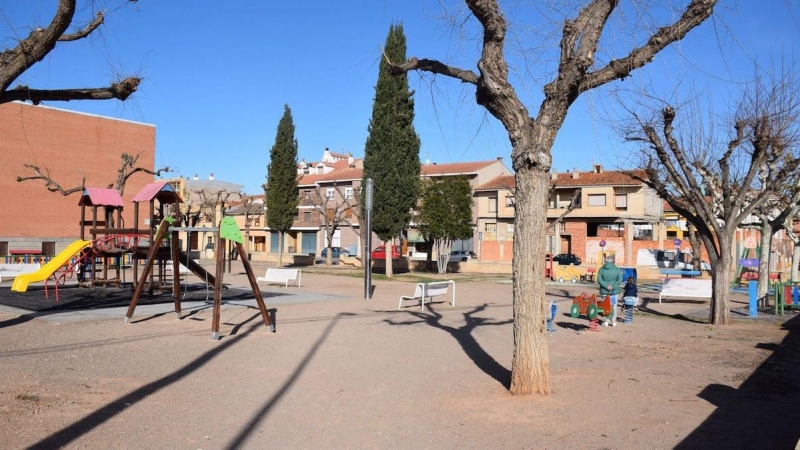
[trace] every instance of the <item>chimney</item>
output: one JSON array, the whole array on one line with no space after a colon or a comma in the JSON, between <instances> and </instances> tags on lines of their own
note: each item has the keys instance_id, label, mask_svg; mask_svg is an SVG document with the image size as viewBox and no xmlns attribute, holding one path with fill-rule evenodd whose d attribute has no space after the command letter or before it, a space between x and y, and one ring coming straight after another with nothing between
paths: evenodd
<instances>
[{"instance_id":1,"label":"chimney","mask_svg":"<svg viewBox=\"0 0 800 450\"><path fill-rule=\"evenodd\" d=\"M209 180L214 180L214 174L212 173L210 173L209 178Z\"/></svg>"},{"instance_id":2,"label":"chimney","mask_svg":"<svg viewBox=\"0 0 800 450\"><path fill-rule=\"evenodd\" d=\"M601 164L594 164L593 168L595 173L600 174L598 173L603 173L603 168Z\"/></svg>"},{"instance_id":3,"label":"chimney","mask_svg":"<svg viewBox=\"0 0 800 450\"><path fill-rule=\"evenodd\" d=\"M496 160L500 162L504 161L503 160L503 157L497 157Z\"/></svg>"},{"instance_id":4,"label":"chimney","mask_svg":"<svg viewBox=\"0 0 800 450\"><path fill-rule=\"evenodd\" d=\"M326 147L324 151L324 155L323 156L322 161L327 162L333 162L333 159L330 152L329 148Z\"/></svg>"},{"instance_id":5,"label":"chimney","mask_svg":"<svg viewBox=\"0 0 800 450\"><path fill-rule=\"evenodd\" d=\"M572 177L574 179L578 179L579 175L578 172L578 168L576 167L573 168Z\"/></svg>"},{"instance_id":6,"label":"chimney","mask_svg":"<svg viewBox=\"0 0 800 450\"><path fill-rule=\"evenodd\" d=\"M354 167L354 159L352 153L348 153L348 165L350 168Z\"/></svg>"},{"instance_id":7,"label":"chimney","mask_svg":"<svg viewBox=\"0 0 800 450\"><path fill-rule=\"evenodd\" d=\"M558 177L558 175L557 171L553 170L550 175L550 177L552 181L556 181Z\"/></svg>"},{"instance_id":8,"label":"chimney","mask_svg":"<svg viewBox=\"0 0 800 450\"><path fill-rule=\"evenodd\" d=\"M199 178L198 179L198 174L194 174L193 179L194 180L198 180Z\"/></svg>"}]
</instances>

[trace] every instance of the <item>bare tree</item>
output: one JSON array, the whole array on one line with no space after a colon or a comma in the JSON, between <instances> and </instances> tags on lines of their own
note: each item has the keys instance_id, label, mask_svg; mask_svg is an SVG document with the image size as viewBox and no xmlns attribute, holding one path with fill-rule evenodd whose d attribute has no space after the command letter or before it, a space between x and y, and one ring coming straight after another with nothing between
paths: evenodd
<instances>
[{"instance_id":1,"label":"bare tree","mask_svg":"<svg viewBox=\"0 0 800 450\"><path fill-rule=\"evenodd\" d=\"M310 200L320 217L325 228L327 247L326 265L332 265L332 241L337 230L344 226L353 227L352 219L355 215L355 211L359 208L358 201L355 195L351 195L349 199L342 190L335 182L333 186L334 191L334 195L328 195L327 188L316 186L314 190L310 193ZM323 194L323 189L327 191Z\"/></svg>"},{"instance_id":2,"label":"bare tree","mask_svg":"<svg viewBox=\"0 0 800 450\"><path fill-rule=\"evenodd\" d=\"M132 156L124 152L121 156L121 162L116 181L108 185L109 189L113 188L123 195L127 180L133 175L137 173L145 173L154 176L158 176L171 170L168 166L153 170L142 167L136 165L140 155ZM51 177L49 169L45 167L44 169L32 164L24 164L24 167L31 169L36 175L30 176L18 176L16 179L17 182L36 180L41 180L45 181L45 188L52 192L58 192L65 196L71 195L76 192L82 192L85 188L85 176L79 186L68 188L63 188L56 180Z\"/></svg>"},{"instance_id":3,"label":"bare tree","mask_svg":"<svg viewBox=\"0 0 800 450\"><path fill-rule=\"evenodd\" d=\"M260 215L264 215L264 203L260 203L254 202L254 196L249 196L241 195L241 205L243 208L244 215L245 237L246 244L245 245L245 250L249 256L251 250L250 235L251 227L256 216Z\"/></svg>"},{"instance_id":4,"label":"bare tree","mask_svg":"<svg viewBox=\"0 0 800 450\"><path fill-rule=\"evenodd\" d=\"M507 131L512 148L511 158L516 180L515 232L513 270L514 347L510 388L512 394L551 393L551 387L545 322L544 279L544 260L546 216L546 203L541 200L547 197L553 143L566 118L569 108L582 93L628 76L633 70L643 67L668 45L683 38L690 30L700 24L712 14L716 0L692 0L673 22L656 30L640 45L635 46L618 58L612 58L604 65L596 62L601 37L620 2L615 0L592 0L579 8L574 18L565 20L558 49L560 53L557 71L543 88L544 97L535 116L531 115L509 79L509 69L506 57L507 21L496 0L465 0L465 4L482 29L482 52L477 61L478 71L450 66L438 60L411 58L407 61L393 64L393 72L398 74L416 70L447 76L476 86L476 102L501 122Z\"/></svg>"},{"instance_id":5,"label":"bare tree","mask_svg":"<svg viewBox=\"0 0 800 450\"><path fill-rule=\"evenodd\" d=\"M646 177L636 177L652 188L695 227L708 252L712 269L712 297L708 323L724 325L730 322L730 285L734 264L734 241L736 229L758 207L771 198L780 196L784 180L796 178L800 165L797 148L800 112L800 97L792 75L784 75L765 83L758 77L743 93L735 110L732 122L733 133L727 142L718 145L713 132L707 131L697 122L682 133L674 128L677 112L672 106L665 106L655 118L646 120L636 117L641 129L631 132L627 139L645 143L649 148L645 163Z\"/></svg>"},{"instance_id":6,"label":"bare tree","mask_svg":"<svg viewBox=\"0 0 800 450\"><path fill-rule=\"evenodd\" d=\"M775 233L783 229L790 218L796 215L800 206L800 189L797 178L783 179L777 187L779 194L768 198L754 209L755 215L759 218L760 244L761 251L759 255L757 298L761 299L766 297L769 286L770 259L772 243Z\"/></svg>"},{"instance_id":7,"label":"bare tree","mask_svg":"<svg viewBox=\"0 0 800 450\"><path fill-rule=\"evenodd\" d=\"M791 282L797 282L800 263L800 236L796 233L795 224L799 218L796 214L794 217L788 217L784 226L788 237L793 243L791 274Z\"/></svg>"},{"instance_id":8,"label":"bare tree","mask_svg":"<svg viewBox=\"0 0 800 450\"><path fill-rule=\"evenodd\" d=\"M34 27L28 36L18 41L15 47L6 49L0 52L0 104L15 101L30 101L35 104L45 101L96 100L120 99L124 101L137 90L141 79L137 77L129 77L110 84L106 87L61 89L36 89L21 85L11 88L11 84L38 62L42 61L60 43L76 41L88 37L102 25L105 19L104 11L98 11L93 19L79 29L69 32L76 12L76 0L59 0L57 8L50 23L46 28ZM137 0L126 0L132 4Z\"/></svg>"}]
</instances>

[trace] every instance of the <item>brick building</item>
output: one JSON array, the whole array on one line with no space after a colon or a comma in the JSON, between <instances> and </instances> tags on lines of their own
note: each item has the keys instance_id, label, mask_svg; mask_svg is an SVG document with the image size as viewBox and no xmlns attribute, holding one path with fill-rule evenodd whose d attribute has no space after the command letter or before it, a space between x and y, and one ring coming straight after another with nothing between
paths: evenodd
<instances>
[{"instance_id":1,"label":"brick building","mask_svg":"<svg viewBox=\"0 0 800 450\"><path fill-rule=\"evenodd\" d=\"M79 237L80 209L79 205L80 191L68 196L46 190L43 180L16 182L17 176L35 176L34 170L23 166L28 163L37 166L65 189L79 187L85 177L85 186L105 188L115 183L123 154L138 155L137 166L154 170L155 126L146 124L14 102L0 105L0 193L0 209L3 219L0 223L0 257L22 250L40 250L46 255L57 253ZM148 183L153 181L152 175L138 172L128 179L123 195L126 206L122 215L126 226L132 227L133 208L130 203L131 198ZM144 227L144 221L138 225Z\"/></svg>"}]
</instances>

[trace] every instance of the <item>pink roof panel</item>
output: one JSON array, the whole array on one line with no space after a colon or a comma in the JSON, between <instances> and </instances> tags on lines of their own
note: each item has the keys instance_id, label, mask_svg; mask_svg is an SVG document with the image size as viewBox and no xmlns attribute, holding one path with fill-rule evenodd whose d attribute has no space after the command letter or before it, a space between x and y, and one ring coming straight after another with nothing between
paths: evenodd
<instances>
[{"instance_id":1,"label":"pink roof panel","mask_svg":"<svg viewBox=\"0 0 800 450\"><path fill-rule=\"evenodd\" d=\"M169 185L167 181L158 181L147 185L131 200L134 202L143 202L150 201L156 198L169 203L178 203L182 202L179 195L174 190L171 185Z\"/></svg>"},{"instance_id":2,"label":"pink roof panel","mask_svg":"<svg viewBox=\"0 0 800 450\"><path fill-rule=\"evenodd\" d=\"M78 205L101 206L107 206L124 207L124 202L118 191L114 189L98 188L85 188L83 195Z\"/></svg>"}]
</instances>

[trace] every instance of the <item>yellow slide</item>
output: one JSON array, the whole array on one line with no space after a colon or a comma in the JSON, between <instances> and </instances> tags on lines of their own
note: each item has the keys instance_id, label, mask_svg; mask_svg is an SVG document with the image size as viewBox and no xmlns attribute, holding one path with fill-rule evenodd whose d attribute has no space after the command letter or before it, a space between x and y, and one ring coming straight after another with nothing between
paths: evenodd
<instances>
[{"instance_id":1,"label":"yellow slide","mask_svg":"<svg viewBox=\"0 0 800 450\"><path fill-rule=\"evenodd\" d=\"M91 241L77 240L70 245L38 270L32 273L18 275L14 280L10 291L19 292L26 292L29 283L38 282L44 281L57 270L66 264L68 260L83 249L91 245Z\"/></svg>"}]
</instances>

